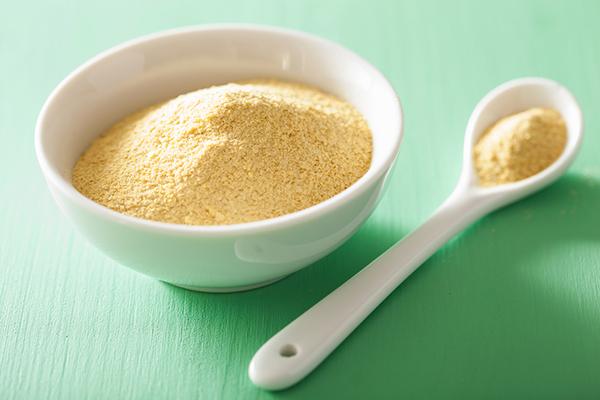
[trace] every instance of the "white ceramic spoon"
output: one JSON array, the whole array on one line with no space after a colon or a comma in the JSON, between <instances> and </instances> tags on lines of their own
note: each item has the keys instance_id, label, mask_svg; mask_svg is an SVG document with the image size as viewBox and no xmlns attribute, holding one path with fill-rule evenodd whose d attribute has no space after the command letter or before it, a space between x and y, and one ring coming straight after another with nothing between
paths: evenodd
<instances>
[{"instance_id":1,"label":"white ceramic spoon","mask_svg":"<svg viewBox=\"0 0 600 400\"><path fill-rule=\"evenodd\" d=\"M461 176L453 193L424 224L393 246L382 255L283 329L263 345L254 356L249 367L249 376L257 386L271 390L283 389L297 383L315 368L399 285L440 247L456 234L478 219L496 209L529 195L556 180L572 162L580 146L583 128L581 111L573 95L558 83L543 78L522 78L505 83L493 90L481 100L470 117L465 134L463 164ZM485 128L503 117L533 107L554 108L561 113L567 125L568 137L566 148L558 160L546 169L534 176L518 182L487 188L479 187L472 163L472 149L476 140Z\"/></svg>"}]
</instances>

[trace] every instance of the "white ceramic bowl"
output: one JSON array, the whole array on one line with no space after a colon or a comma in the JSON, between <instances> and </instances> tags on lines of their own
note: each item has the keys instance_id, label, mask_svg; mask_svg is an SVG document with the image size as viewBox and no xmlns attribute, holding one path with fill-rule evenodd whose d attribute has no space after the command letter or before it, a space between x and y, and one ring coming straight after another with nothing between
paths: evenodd
<instances>
[{"instance_id":1,"label":"white ceramic bowl","mask_svg":"<svg viewBox=\"0 0 600 400\"><path fill-rule=\"evenodd\" d=\"M53 197L64 212L93 244L117 261L144 274L185 288L208 291L232 291L261 286L290 274L331 252L352 235L373 210L382 193L384 182L397 154L402 135L402 111L394 90L379 71L357 55L334 43L303 33L267 27L240 25L217 25L167 31L131 41L102 53L74 71L49 96L37 120L35 143L37 157ZM347 190L313 207L276 218L241 224L217 226L193 226L154 222L120 214L96 203L81 195L71 184L71 171L77 159L97 135L125 116L148 105L203 87L256 77L269 77L302 82L319 87L352 103L365 117L373 133L373 159L369 171Z\"/></svg>"}]
</instances>

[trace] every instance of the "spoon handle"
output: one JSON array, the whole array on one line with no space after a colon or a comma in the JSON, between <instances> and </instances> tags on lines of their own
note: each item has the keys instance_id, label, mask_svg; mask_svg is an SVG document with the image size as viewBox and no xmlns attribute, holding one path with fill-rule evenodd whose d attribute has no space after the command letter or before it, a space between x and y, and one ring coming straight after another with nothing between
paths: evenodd
<instances>
[{"instance_id":1,"label":"spoon handle","mask_svg":"<svg viewBox=\"0 0 600 400\"><path fill-rule=\"evenodd\" d=\"M279 390L295 384L308 374L317 366L402 282L452 236L489 211L488 203L465 191L457 190L424 224L396 244L350 279L296 319L265 343L256 353L249 366L249 376L256 385L269 390Z\"/></svg>"}]
</instances>

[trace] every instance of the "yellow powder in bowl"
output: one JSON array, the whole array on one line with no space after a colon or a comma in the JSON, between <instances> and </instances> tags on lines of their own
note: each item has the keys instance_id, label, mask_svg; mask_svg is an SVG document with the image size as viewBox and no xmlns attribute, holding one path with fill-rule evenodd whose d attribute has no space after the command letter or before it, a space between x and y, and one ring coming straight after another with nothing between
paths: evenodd
<instances>
[{"instance_id":1,"label":"yellow powder in bowl","mask_svg":"<svg viewBox=\"0 0 600 400\"><path fill-rule=\"evenodd\" d=\"M567 132L565 123L559 112L552 109L534 108L501 119L491 126L483 133L474 147L473 154L475 167L481 186L492 186L522 180L538 173L545 169L560 157L565 147L567 139Z\"/></svg>"},{"instance_id":2,"label":"yellow powder in bowl","mask_svg":"<svg viewBox=\"0 0 600 400\"><path fill-rule=\"evenodd\" d=\"M116 211L141 218L166 222L197 225L232 224L271 218L307 208L338 194L364 175L370 166L372 150L371 132L361 114L351 105L335 97L305 85L269 80L259 80L212 87L189 93L138 112L119 122L95 140L78 161L73 169L72 182L76 189L89 198Z\"/></svg>"}]
</instances>

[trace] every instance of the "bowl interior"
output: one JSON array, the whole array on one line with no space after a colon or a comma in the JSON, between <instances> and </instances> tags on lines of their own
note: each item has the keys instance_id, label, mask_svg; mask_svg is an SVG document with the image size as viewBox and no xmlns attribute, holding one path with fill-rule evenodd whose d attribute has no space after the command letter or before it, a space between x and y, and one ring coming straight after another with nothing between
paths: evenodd
<instances>
[{"instance_id":1,"label":"bowl interior","mask_svg":"<svg viewBox=\"0 0 600 400\"><path fill-rule=\"evenodd\" d=\"M245 79L268 77L307 83L318 87L350 102L364 115L373 133L374 155L368 175L389 166L395 155L400 141L401 112L396 95L384 77L372 66L353 53L335 44L309 35L270 28L246 27L211 27L168 32L132 41L101 54L72 73L53 93L40 117L38 128L38 154L47 161L45 166L69 184L73 165L93 139L121 118L146 106L207 86Z\"/></svg>"}]
</instances>

